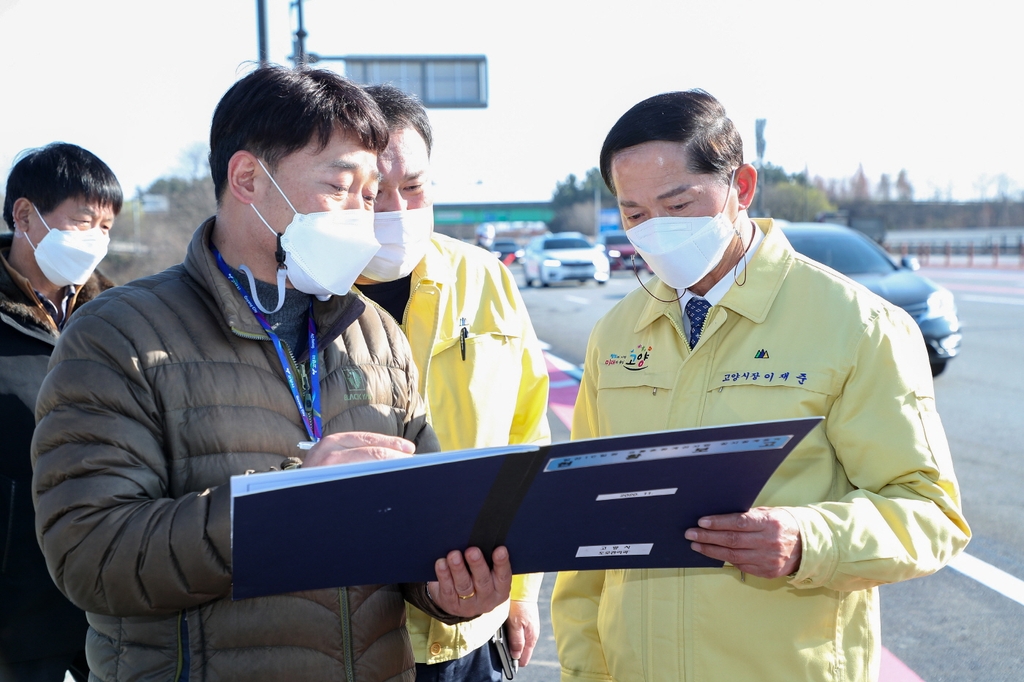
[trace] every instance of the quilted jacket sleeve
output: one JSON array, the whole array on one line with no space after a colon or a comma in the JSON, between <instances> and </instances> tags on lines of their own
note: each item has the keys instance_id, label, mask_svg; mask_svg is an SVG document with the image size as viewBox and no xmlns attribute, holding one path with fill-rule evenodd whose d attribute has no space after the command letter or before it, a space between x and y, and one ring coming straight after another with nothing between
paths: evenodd
<instances>
[{"instance_id":1,"label":"quilted jacket sleeve","mask_svg":"<svg viewBox=\"0 0 1024 682\"><path fill-rule=\"evenodd\" d=\"M40 390L36 413L38 424L32 447L37 534L50 572L58 587L79 607L98 614L125 616L163 614L228 595L230 588L230 487L223 486L173 499L169 497L169 474L155 397L142 371L138 352L122 331L98 315L85 313L66 329L52 356L49 373Z\"/></svg>"}]
</instances>

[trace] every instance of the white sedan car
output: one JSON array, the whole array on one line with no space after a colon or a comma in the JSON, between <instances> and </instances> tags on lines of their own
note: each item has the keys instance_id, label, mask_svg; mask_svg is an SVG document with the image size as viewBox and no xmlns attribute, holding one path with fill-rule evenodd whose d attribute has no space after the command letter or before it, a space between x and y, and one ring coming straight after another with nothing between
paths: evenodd
<instances>
[{"instance_id":1,"label":"white sedan car","mask_svg":"<svg viewBox=\"0 0 1024 682\"><path fill-rule=\"evenodd\" d=\"M604 285L610 277L610 266L608 258L603 251L590 243L581 233L565 233L543 235L533 239L528 245L522 260L527 286L546 286L553 282L569 281L573 280L583 283L592 280Z\"/></svg>"}]
</instances>

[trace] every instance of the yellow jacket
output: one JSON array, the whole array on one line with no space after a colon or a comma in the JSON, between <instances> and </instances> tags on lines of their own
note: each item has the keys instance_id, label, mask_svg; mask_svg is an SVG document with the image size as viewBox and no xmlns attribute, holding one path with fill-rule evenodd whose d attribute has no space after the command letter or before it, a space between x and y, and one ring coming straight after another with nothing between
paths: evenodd
<instances>
[{"instance_id":1,"label":"yellow jacket","mask_svg":"<svg viewBox=\"0 0 1024 682\"><path fill-rule=\"evenodd\" d=\"M420 379L419 393L426 399L427 416L444 450L519 444L544 444L551 441L547 418L548 378L545 359L512 274L492 253L442 235L435 235L423 260L412 273L411 295L401 323L410 343ZM486 643L508 616L508 603L470 622L452 626L442 624L409 604L407 624L417 662L434 664L460 657ZM511 599L537 601L542 574L514 576ZM464 361L460 339L463 325L467 330ZM424 510L425 520L429 520L429 510Z\"/></svg>"},{"instance_id":2,"label":"yellow jacket","mask_svg":"<svg viewBox=\"0 0 1024 682\"><path fill-rule=\"evenodd\" d=\"M684 339L679 303L660 303L638 288L597 323L588 345L584 376L574 414L573 438L819 415L826 417L772 475L754 505L787 507L799 521L803 546L801 566L792 577L770 580L743 575L736 569L624 570L560 573L552 599L552 618L564 680L669 681L876 680L880 653L878 586L936 572L966 545L971 533L964 518L946 439L936 410L929 364L919 329L907 314L837 273L794 252L785 237L767 221L757 221L766 236L748 266L745 286L733 285L712 312L693 352ZM647 355L644 369L632 372L612 359L641 346ZM668 286L655 279L651 291L663 300L676 297Z\"/></svg>"}]
</instances>

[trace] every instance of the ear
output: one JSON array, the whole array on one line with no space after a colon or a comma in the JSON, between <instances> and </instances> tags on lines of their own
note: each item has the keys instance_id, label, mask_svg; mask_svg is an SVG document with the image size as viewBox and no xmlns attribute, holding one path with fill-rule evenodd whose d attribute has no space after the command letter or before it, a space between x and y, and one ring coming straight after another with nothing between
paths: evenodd
<instances>
[{"instance_id":1,"label":"ear","mask_svg":"<svg viewBox=\"0 0 1024 682\"><path fill-rule=\"evenodd\" d=\"M19 230L25 232L29 231L31 227L30 222L36 218L35 212L32 202L26 198L21 197L14 201L12 208L12 214L15 225L15 231Z\"/></svg>"},{"instance_id":2,"label":"ear","mask_svg":"<svg viewBox=\"0 0 1024 682\"><path fill-rule=\"evenodd\" d=\"M249 152L241 150L233 155L229 161L227 172L227 188L231 195L239 202L245 204L253 204L256 192L256 184L255 179L259 165L255 156Z\"/></svg>"},{"instance_id":3,"label":"ear","mask_svg":"<svg viewBox=\"0 0 1024 682\"><path fill-rule=\"evenodd\" d=\"M738 196L739 210L745 210L752 204L756 189L757 183L757 171L751 164L744 164L737 169L735 181Z\"/></svg>"}]
</instances>

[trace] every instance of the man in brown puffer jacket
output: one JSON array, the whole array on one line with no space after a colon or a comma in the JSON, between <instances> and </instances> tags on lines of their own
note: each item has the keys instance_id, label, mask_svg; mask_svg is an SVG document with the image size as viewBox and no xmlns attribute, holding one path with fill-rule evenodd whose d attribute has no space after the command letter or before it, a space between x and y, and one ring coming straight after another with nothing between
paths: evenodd
<instances>
[{"instance_id":1,"label":"man in brown puffer jacket","mask_svg":"<svg viewBox=\"0 0 1024 682\"><path fill-rule=\"evenodd\" d=\"M508 598L511 573L505 549L496 549L492 573L478 549L456 552L438 561L438 581L428 585L381 585L314 591L232 602L229 477L247 472L395 457L438 449L436 438L425 419L409 348L397 326L348 290L373 253L372 206L377 187L376 154L387 146L387 127L376 105L362 90L330 71L261 68L234 84L217 107L211 132L211 164L219 212L196 231L183 264L104 294L78 312L58 343L39 397L33 455L38 535L51 574L60 589L89 615L87 655L95 680L413 680L414 662L404 624L404 598L443 621L454 622L488 611Z\"/></svg>"}]
</instances>

